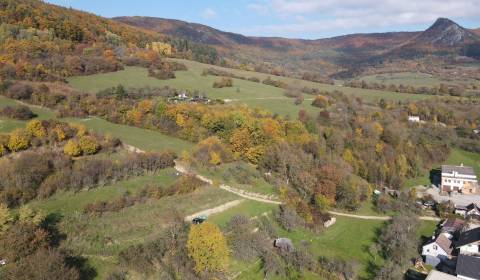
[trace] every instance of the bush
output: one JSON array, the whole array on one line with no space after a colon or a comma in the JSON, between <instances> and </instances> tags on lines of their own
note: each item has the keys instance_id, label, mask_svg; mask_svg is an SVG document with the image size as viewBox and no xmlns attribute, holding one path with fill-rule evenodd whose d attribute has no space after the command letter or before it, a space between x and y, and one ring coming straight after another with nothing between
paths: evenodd
<instances>
[{"instance_id":1,"label":"bush","mask_svg":"<svg viewBox=\"0 0 480 280\"><path fill-rule=\"evenodd\" d=\"M213 87L214 88L220 88L229 87L233 87L233 80L230 78L221 78L223 79L214 82Z\"/></svg>"},{"instance_id":2,"label":"bush","mask_svg":"<svg viewBox=\"0 0 480 280\"><path fill-rule=\"evenodd\" d=\"M25 130L21 129L16 129L10 134L10 138L8 143L8 147L11 151L16 152L28 149L30 145L30 141L31 139L29 135Z\"/></svg>"},{"instance_id":3,"label":"bush","mask_svg":"<svg viewBox=\"0 0 480 280\"><path fill-rule=\"evenodd\" d=\"M82 153L82 149L78 143L78 142L70 139L64 147L64 153L67 155L74 157L80 156Z\"/></svg>"},{"instance_id":4,"label":"bush","mask_svg":"<svg viewBox=\"0 0 480 280\"><path fill-rule=\"evenodd\" d=\"M325 108L329 106L330 104L328 97L320 95L318 95L314 100L311 105L319 108Z\"/></svg>"},{"instance_id":5,"label":"bush","mask_svg":"<svg viewBox=\"0 0 480 280\"><path fill-rule=\"evenodd\" d=\"M99 151L101 147L97 140L94 137L90 136L85 136L81 138L79 142L79 146L83 154L87 155L91 155L95 154Z\"/></svg>"},{"instance_id":6,"label":"bush","mask_svg":"<svg viewBox=\"0 0 480 280\"><path fill-rule=\"evenodd\" d=\"M305 226L305 222L296 212L296 211L291 209L284 205L281 205L275 216L277 221L285 230L290 231L295 230L293 229L304 228Z\"/></svg>"},{"instance_id":7,"label":"bush","mask_svg":"<svg viewBox=\"0 0 480 280\"><path fill-rule=\"evenodd\" d=\"M37 115L32 112L29 107L25 106L21 106L15 107L6 106L3 110L0 111L0 116L2 116L13 119L22 120L28 120L36 117Z\"/></svg>"}]
</instances>

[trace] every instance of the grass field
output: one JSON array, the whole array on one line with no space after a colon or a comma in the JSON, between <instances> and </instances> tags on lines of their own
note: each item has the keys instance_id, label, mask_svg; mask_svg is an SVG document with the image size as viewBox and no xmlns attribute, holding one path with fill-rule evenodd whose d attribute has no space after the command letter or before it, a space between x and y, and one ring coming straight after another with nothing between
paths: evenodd
<instances>
[{"instance_id":1,"label":"grass field","mask_svg":"<svg viewBox=\"0 0 480 280\"><path fill-rule=\"evenodd\" d=\"M7 133L12 131L17 128L20 128L25 126L26 121L14 120L0 117L0 133ZM42 108L33 106L29 106L32 111L37 115L37 119L41 120L55 118L55 113L47 109ZM0 97L0 109L1 109L7 106L18 106L22 104L14 100L1 96Z\"/></svg>"},{"instance_id":2,"label":"grass field","mask_svg":"<svg viewBox=\"0 0 480 280\"><path fill-rule=\"evenodd\" d=\"M66 121L74 123L80 123L92 130L105 135L111 135L120 139L124 143L128 144L147 151L159 151L167 149L179 153L183 151L190 151L194 144L180 139L163 134L157 131L139 128L125 125L115 124L99 118L93 117L86 119L76 119L72 118L64 119Z\"/></svg>"},{"instance_id":3,"label":"grass field","mask_svg":"<svg viewBox=\"0 0 480 280\"><path fill-rule=\"evenodd\" d=\"M464 165L473 167L477 175L480 175L480 154L476 153L468 152L463 150L457 149L452 149L452 150L448 158L444 164L455 165L459 165L464 164ZM408 179L405 184L405 187L412 187L420 185L429 185L431 184L429 176L431 175L427 171L424 175L419 177ZM436 166L439 167L441 166Z\"/></svg>"},{"instance_id":4,"label":"grass field","mask_svg":"<svg viewBox=\"0 0 480 280\"><path fill-rule=\"evenodd\" d=\"M250 77L256 77L262 80L270 76L266 74L230 69L183 60L176 60L186 64L189 70L176 72L177 79L167 80L159 80L148 76L147 69L136 67L127 67L124 71L87 76L73 77L68 80L72 87L89 92L94 92L121 84L127 87L158 87L169 86L177 89L198 90L206 94L211 99L228 99L234 102L246 104L252 107L266 110L274 113L296 117L299 110L303 109L311 113L316 113L320 110L310 105L314 96L305 95L305 100L302 105L295 105L293 99L284 96L285 90L262 84L238 79L234 79L234 88L213 89L212 85L219 77L201 75L203 70L211 67L234 73L239 76ZM427 95L419 95L396 93L372 90L350 88L316 83L284 77L272 77L277 80L281 80L292 86L300 88L304 87L317 88L330 91L339 90L347 94L357 96L369 101L375 101L381 98L389 100L417 100L431 97Z\"/></svg>"},{"instance_id":5,"label":"grass field","mask_svg":"<svg viewBox=\"0 0 480 280\"><path fill-rule=\"evenodd\" d=\"M86 119L69 118L60 120L68 122L83 124L89 129L104 135L110 135L119 138L122 142L147 151L154 151L171 150L179 154L183 151L191 151L194 144L180 139L163 134L157 131L112 123L96 117ZM0 133L8 133L17 128L25 127L26 121L21 121L3 118L0 118ZM29 105L30 109L38 115L37 119L55 119L55 113L50 109ZM0 108L7 106L11 106L20 105L17 101L1 96L0 97Z\"/></svg>"},{"instance_id":6,"label":"grass field","mask_svg":"<svg viewBox=\"0 0 480 280\"><path fill-rule=\"evenodd\" d=\"M443 83L444 84L454 85L459 84L469 85L472 84L478 84L478 82L474 80L470 79L460 79L456 76L454 81L450 80L443 80L433 75L425 73L415 72L400 72L398 73L391 73L374 75L370 75L358 78L367 82L372 82L384 84L405 85L410 85L415 87L419 87L423 86L428 87L438 86Z\"/></svg>"}]
</instances>

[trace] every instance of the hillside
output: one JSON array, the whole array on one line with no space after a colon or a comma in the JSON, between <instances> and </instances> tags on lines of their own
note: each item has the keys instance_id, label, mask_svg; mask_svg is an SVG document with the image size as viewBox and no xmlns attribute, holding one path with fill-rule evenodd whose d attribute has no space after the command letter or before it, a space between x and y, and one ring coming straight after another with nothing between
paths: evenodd
<instances>
[{"instance_id":1,"label":"hillside","mask_svg":"<svg viewBox=\"0 0 480 280\"><path fill-rule=\"evenodd\" d=\"M352 69L359 66L368 67L382 61L394 58L411 60L427 54L445 55L445 51L449 54L463 54L465 49L475 42L479 42L478 30L468 30L448 19L440 18L429 28L422 32L399 32L364 34L355 34L315 40L308 40L262 37L250 37L228 32L221 31L204 25L175 20L147 17L119 17L114 20L138 27L159 32L171 36L189 39L191 41L210 45L216 48L227 57L240 62L254 64L259 58L267 65L274 69L273 65L283 67L287 73L295 69L301 69L327 75L332 75L346 70L352 72ZM257 70L262 70L257 62ZM452 51L451 47L455 47Z\"/></svg>"}]
</instances>

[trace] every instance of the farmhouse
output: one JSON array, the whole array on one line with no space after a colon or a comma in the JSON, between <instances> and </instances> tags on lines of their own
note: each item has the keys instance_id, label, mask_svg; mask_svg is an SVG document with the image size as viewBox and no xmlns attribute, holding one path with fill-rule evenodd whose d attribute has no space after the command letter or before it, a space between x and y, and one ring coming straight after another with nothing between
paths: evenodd
<instances>
[{"instance_id":1,"label":"farmhouse","mask_svg":"<svg viewBox=\"0 0 480 280\"><path fill-rule=\"evenodd\" d=\"M461 254L459 256L457 260L456 271L457 276L462 279L471 280L480 280L480 258Z\"/></svg>"},{"instance_id":2,"label":"farmhouse","mask_svg":"<svg viewBox=\"0 0 480 280\"><path fill-rule=\"evenodd\" d=\"M474 228L476 229L469 230L460 234L460 236L455 244L456 248L459 249L460 254L478 256L480 257L480 228Z\"/></svg>"},{"instance_id":3,"label":"farmhouse","mask_svg":"<svg viewBox=\"0 0 480 280\"><path fill-rule=\"evenodd\" d=\"M446 234L439 234L437 238L432 240L433 241L424 245L422 250L422 254L425 258L425 262L430 265L436 266L442 262L447 260L451 258L453 250L452 241L448 238Z\"/></svg>"},{"instance_id":4,"label":"farmhouse","mask_svg":"<svg viewBox=\"0 0 480 280\"><path fill-rule=\"evenodd\" d=\"M455 210L455 214L457 214L462 216L465 218L480 220L480 208L476 203L472 203L466 206L456 206Z\"/></svg>"},{"instance_id":5,"label":"farmhouse","mask_svg":"<svg viewBox=\"0 0 480 280\"><path fill-rule=\"evenodd\" d=\"M478 186L477 177L472 167L463 166L463 164L459 166L442 165L441 172L441 191L445 193L452 193L473 194L477 192Z\"/></svg>"}]
</instances>

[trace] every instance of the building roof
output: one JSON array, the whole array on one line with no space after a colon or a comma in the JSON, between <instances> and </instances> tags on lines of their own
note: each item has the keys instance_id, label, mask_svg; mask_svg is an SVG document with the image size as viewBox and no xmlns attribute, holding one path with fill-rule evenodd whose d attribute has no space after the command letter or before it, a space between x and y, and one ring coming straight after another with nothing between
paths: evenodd
<instances>
[{"instance_id":1,"label":"building roof","mask_svg":"<svg viewBox=\"0 0 480 280\"><path fill-rule=\"evenodd\" d=\"M442 173L451 173L456 172L462 175L470 175L474 176L476 175L472 167L466 166L462 166L442 165Z\"/></svg>"},{"instance_id":2,"label":"building roof","mask_svg":"<svg viewBox=\"0 0 480 280\"><path fill-rule=\"evenodd\" d=\"M435 243L439 245L447 254L451 255L451 254L453 250L452 241L449 239L443 234L438 234L440 235L436 238Z\"/></svg>"},{"instance_id":3,"label":"building roof","mask_svg":"<svg viewBox=\"0 0 480 280\"><path fill-rule=\"evenodd\" d=\"M427 280L456 280L461 279L455 276L448 274L435 270L431 270L426 279Z\"/></svg>"},{"instance_id":4,"label":"building roof","mask_svg":"<svg viewBox=\"0 0 480 280\"><path fill-rule=\"evenodd\" d=\"M469 244L479 241L480 241L480 228L477 228L461 233L459 238L455 245L458 247L460 247Z\"/></svg>"},{"instance_id":5,"label":"building roof","mask_svg":"<svg viewBox=\"0 0 480 280\"><path fill-rule=\"evenodd\" d=\"M458 260L457 258L456 274L459 275L464 276L475 279L480 279L480 258L471 256L463 255L459 255Z\"/></svg>"},{"instance_id":6,"label":"building roof","mask_svg":"<svg viewBox=\"0 0 480 280\"><path fill-rule=\"evenodd\" d=\"M463 226L465 222L463 220L456 218L448 218L443 224L443 228L452 228L456 230L454 231L460 230Z\"/></svg>"}]
</instances>

